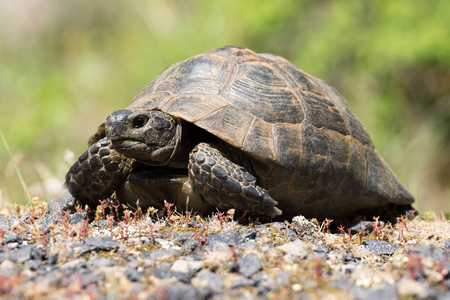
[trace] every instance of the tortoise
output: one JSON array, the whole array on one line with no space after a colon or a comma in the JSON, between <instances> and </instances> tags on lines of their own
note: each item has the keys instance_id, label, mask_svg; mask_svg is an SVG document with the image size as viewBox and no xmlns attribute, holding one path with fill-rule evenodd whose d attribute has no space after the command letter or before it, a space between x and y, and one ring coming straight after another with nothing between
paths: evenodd
<instances>
[{"instance_id":1,"label":"tortoise","mask_svg":"<svg viewBox=\"0 0 450 300\"><path fill-rule=\"evenodd\" d=\"M201 53L166 69L152 81L135 97L127 108L113 112L89 140L89 148L70 169L67 175L64 192L50 202L48 212L54 216L60 215L62 210L74 207L75 200L92 208L116 191L117 202L132 206L164 208L164 200L175 203L181 210L193 210L205 214L234 208L237 213L280 219L287 219L297 215L320 218L343 218L364 212L397 212L410 210L414 198L377 152L370 137L343 97L332 87L323 81L308 74L284 58L271 54L258 54L242 47L228 46Z\"/></svg>"}]
</instances>

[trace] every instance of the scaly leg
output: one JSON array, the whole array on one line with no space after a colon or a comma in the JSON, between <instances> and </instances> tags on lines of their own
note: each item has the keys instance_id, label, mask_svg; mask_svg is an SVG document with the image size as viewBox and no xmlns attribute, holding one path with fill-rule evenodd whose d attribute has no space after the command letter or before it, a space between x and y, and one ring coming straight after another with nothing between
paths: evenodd
<instances>
[{"instance_id":1,"label":"scaly leg","mask_svg":"<svg viewBox=\"0 0 450 300\"><path fill-rule=\"evenodd\" d=\"M205 201L222 210L234 208L239 212L249 211L253 215L260 215L272 218L283 213L276 206L278 203L271 197L267 191L256 183L256 177L251 174L241 166L231 161L218 149L206 143L200 143L192 150L189 160L189 175L194 191Z\"/></svg>"}]
</instances>

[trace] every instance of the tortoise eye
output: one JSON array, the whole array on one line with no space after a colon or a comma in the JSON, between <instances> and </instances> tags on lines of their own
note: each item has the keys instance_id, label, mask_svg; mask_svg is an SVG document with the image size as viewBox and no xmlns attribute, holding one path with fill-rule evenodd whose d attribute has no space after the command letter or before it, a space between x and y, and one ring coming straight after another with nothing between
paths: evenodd
<instances>
[{"instance_id":1,"label":"tortoise eye","mask_svg":"<svg viewBox=\"0 0 450 300\"><path fill-rule=\"evenodd\" d=\"M144 116L138 116L133 119L133 128L140 128L144 126L147 122L148 121L148 117Z\"/></svg>"}]
</instances>

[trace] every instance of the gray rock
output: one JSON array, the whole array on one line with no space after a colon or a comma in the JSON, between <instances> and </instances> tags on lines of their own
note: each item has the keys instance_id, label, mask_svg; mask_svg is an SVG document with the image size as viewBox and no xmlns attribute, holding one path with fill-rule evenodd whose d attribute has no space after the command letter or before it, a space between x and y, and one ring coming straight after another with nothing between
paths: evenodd
<instances>
[{"instance_id":1,"label":"gray rock","mask_svg":"<svg viewBox=\"0 0 450 300\"><path fill-rule=\"evenodd\" d=\"M361 232L362 231L366 234L371 233L373 230L373 226L372 222L366 221L362 221L360 222L351 224L350 226L346 227L345 231L346 233L349 229L351 230L351 234L357 234Z\"/></svg>"},{"instance_id":2,"label":"gray rock","mask_svg":"<svg viewBox=\"0 0 450 300\"><path fill-rule=\"evenodd\" d=\"M83 243L80 243L73 246L73 250L79 255L81 255L92 252L93 251L97 252L102 251L108 251L117 249L119 246L119 242L116 241L111 238L107 237L89 237L85 239Z\"/></svg>"},{"instance_id":3,"label":"gray rock","mask_svg":"<svg viewBox=\"0 0 450 300\"><path fill-rule=\"evenodd\" d=\"M139 271L136 267L131 267L131 266L129 267L125 267L124 274L130 281L134 282L138 282L143 276L144 275L144 271L142 270Z\"/></svg>"},{"instance_id":4,"label":"gray rock","mask_svg":"<svg viewBox=\"0 0 450 300\"><path fill-rule=\"evenodd\" d=\"M284 235L288 237L291 241L294 241L297 237L297 235L295 231L293 230L287 229L284 231Z\"/></svg>"},{"instance_id":5,"label":"gray rock","mask_svg":"<svg viewBox=\"0 0 450 300\"><path fill-rule=\"evenodd\" d=\"M9 216L8 219L8 221L10 229L14 227L19 225L21 221L21 219L19 217L15 216Z\"/></svg>"},{"instance_id":6,"label":"gray rock","mask_svg":"<svg viewBox=\"0 0 450 300\"><path fill-rule=\"evenodd\" d=\"M182 248L189 251L194 251L198 249L198 241L196 240L188 240L183 243ZM201 245L200 246L201 248Z\"/></svg>"},{"instance_id":7,"label":"gray rock","mask_svg":"<svg viewBox=\"0 0 450 300\"><path fill-rule=\"evenodd\" d=\"M450 290L448 290L446 291L441 293L437 296L437 300L446 300L450 299Z\"/></svg>"},{"instance_id":8,"label":"gray rock","mask_svg":"<svg viewBox=\"0 0 450 300\"><path fill-rule=\"evenodd\" d=\"M262 262L258 256L252 253L251 253L240 259L237 261L238 269L239 273L247 277L251 277L254 274L262 270L263 266Z\"/></svg>"},{"instance_id":9,"label":"gray rock","mask_svg":"<svg viewBox=\"0 0 450 300\"><path fill-rule=\"evenodd\" d=\"M250 240L254 240L260 235L258 231L254 229L248 228L244 228L240 230L240 234L241 234L244 241Z\"/></svg>"},{"instance_id":10,"label":"gray rock","mask_svg":"<svg viewBox=\"0 0 450 300\"><path fill-rule=\"evenodd\" d=\"M172 264L171 271L174 272L195 273L201 269L203 263L202 261L192 260L183 257L177 260Z\"/></svg>"},{"instance_id":11,"label":"gray rock","mask_svg":"<svg viewBox=\"0 0 450 300\"><path fill-rule=\"evenodd\" d=\"M217 241L212 241L214 242L209 243L206 247L207 250L212 251L230 251L230 248L226 243Z\"/></svg>"},{"instance_id":12,"label":"gray rock","mask_svg":"<svg viewBox=\"0 0 450 300\"><path fill-rule=\"evenodd\" d=\"M28 260L32 259L32 251L33 247L29 245L23 245L18 248L14 250L2 253L0 253L0 262L2 262L7 259L18 263L23 263Z\"/></svg>"},{"instance_id":13,"label":"gray rock","mask_svg":"<svg viewBox=\"0 0 450 300\"><path fill-rule=\"evenodd\" d=\"M7 217L0 217L0 229L4 231L8 230L9 228L9 223Z\"/></svg>"},{"instance_id":14,"label":"gray rock","mask_svg":"<svg viewBox=\"0 0 450 300\"><path fill-rule=\"evenodd\" d=\"M21 244L23 243L23 241L22 237L21 237L15 233L10 231L5 231L4 234L4 241L3 239L4 244L16 243Z\"/></svg>"},{"instance_id":15,"label":"gray rock","mask_svg":"<svg viewBox=\"0 0 450 300\"><path fill-rule=\"evenodd\" d=\"M160 260L172 257L175 255L179 254L180 251L177 250L173 248L169 248L167 249L158 249L148 252L146 252L142 253L140 257L145 259L156 260Z\"/></svg>"},{"instance_id":16,"label":"gray rock","mask_svg":"<svg viewBox=\"0 0 450 300\"><path fill-rule=\"evenodd\" d=\"M399 246L384 241L378 240L369 240L362 243L362 246L366 248L373 253L379 255L387 255L389 256L393 254L395 250Z\"/></svg>"},{"instance_id":17,"label":"gray rock","mask_svg":"<svg viewBox=\"0 0 450 300\"><path fill-rule=\"evenodd\" d=\"M196 235L192 232L183 232L179 233L172 233L169 235L169 239L180 245L184 244L187 240L190 240L194 238L195 236Z\"/></svg>"},{"instance_id":18,"label":"gray rock","mask_svg":"<svg viewBox=\"0 0 450 300\"><path fill-rule=\"evenodd\" d=\"M77 213L73 214L69 214L69 224L74 225L76 224L83 223L86 219L87 221L88 217L86 213Z\"/></svg>"},{"instance_id":19,"label":"gray rock","mask_svg":"<svg viewBox=\"0 0 450 300\"><path fill-rule=\"evenodd\" d=\"M211 243L215 241L222 242L226 243L229 246L236 246L244 241L243 240L243 239L238 232L230 230L216 234L212 234L208 236L208 243Z\"/></svg>"},{"instance_id":20,"label":"gray rock","mask_svg":"<svg viewBox=\"0 0 450 300\"><path fill-rule=\"evenodd\" d=\"M328 256L329 251L328 247L327 247L323 245L318 245L320 246L315 246L313 251L313 257L316 258L320 258L324 260L326 260Z\"/></svg>"},{"instance_id":21,"label":"gray rock","mask_svg":"<svg viewBox=\"0 0 450 300\"><path fill-rule=\"evenodd\" d=\"M171 276L171 270L170 272L171 264L169 263L165 262L158 265L158 266L150 271L151 274L156 277L162 279L170 278Z\"/></svg>"},{"instance_id":22,"label":"gray rock","mask_svg":"<svg viewBox=\"0 0 450 300\"><path fill-rule=\"evenodd\" d=\"M440 248L445 251L450 251L450 240L448 240L444 241L442 244L441 242Z\"/></svg>"},{"instance_id":23,"label":"gray rock","mask_svg":"<svg viewBox=\"0 0 450 300\"><path fill-rule=\"evenodd\" d=\"M293 263L297 260L300 259L304 259L308 256L309 252L307 248L307 243L303 241L299 240L295 240L295 241L287 243L277 247L277 249L282 250L285 254L283 258L288 263Z\"/></svg>"},{"instance_id":24,"label":"gray rock","mask_svg":"<svg viewBox=\"0 0 450 300\"><path fill-rule=\"evenodd\" d=\"M108 228L109 226L108 221L106 220L99 220L99 221L91 223L91 226L99 228ZM117 221L113 220L112 222L112 226L114 227L118 225Z\"/></svg>"},{"instance_id":25,"label":"gray rock","mask_svg":"<svg viewBox=\"0 0 450 300\"><path fill-rule=\"evenodd\" d=\"M193 285L199 289L202 298L207 299L212 297L218 294L223 293L224 289L224 282L220 276L210 271L210 270L205 269L200 271L192 281Z\"/></svg>"},{"instance_id":26,"label":"gray rock","mask_svg":"<svg viewBox=\"0 0 450 300\"><path fill-rule=\"evenodd\" d=\"M186 283L190 282L192 276L200 270L203 264L203 262L201 261L191 260L180 258L173 263L170 270L171 270L173 276L178 278L182 281Z\"/></svg>"},{"instance_id":27,"label":"gray rock","mask_svg":"<svg viewBox=\"0 0 450 300\"><path fill-rule=\"evenodd\" d=\"M203 224L197 221L193 221L191 222L190 222L187 224L189 228L203 228Z\"/></svg>"},{"instance_id":28,"label":"gray rock","mask_svg":"<svg viewBox=\"0 0 450 300\"><path fill-rule=\"evenodd\" d=\"M371 288L363 289L365 288L355 287L353 291L357 300L387 299L391 299L394 300L399 299L399 297L397 293L397 289L395 285L389 285L387 284L383 286L375 289Z\"/></svg>"},{"instance_id":29,"label":"gray rock","mask_svg":"<svg viewBox=\"0 0 450 300\"><path fill-rule=\"evenodd\" d=\"M267 274L263 272L258 272L260 273L255 274L252 279L255 281L257 288L256 293L260 296L264 295L271 291L276 289L277 288L271 275Z\"/></svg>"},{"instance_id":30,"label":"gray rock","mask_svg":"<svg viewBox=\"0 0 450 300\"><path fill-rule=\"evenodd\" d=\"M85 288L89 285L95 284L97 283L105 280L105 277L101 274L95 273L91 273L85 272L81 278L81 285Z\"/></svg>"},{"instance_id":31,"label":"gray rock","mask_svg":"<svg viewBox=\"0 0 450 300\"><path fill-rule=\"evenodd\" d=\"M180 282L173 282L175 283L171 283L168 287L167 296L166 300L180 300L191 299L195 300L196 299L200 299L199 294L199 292L197 288L189 284L185 284Z\"/></svg>"},{"instance_id":32,"label":"gray rock","mask_svg":"<svg viewBox=\"0 0 450 300\"><path fill-rule=\"evenodd\" d=\"M435 260L443 260L447 257L443 250L429 246L411 246L406 249L407 254L415 253L423 257L427 257L431 258Z\"/></svg>"},{"instance_id":33,"label":"gray rock","mask_svg":"<svg viewBox=\"0 0 450 300\"><path fill-rule=\"evenodd\" d=\"M24 267L31 270L35 271L36 270L42 265L42 261L38 259L31 259L24 262Z\"/></svg>"},{"instance_id":34,"label":"gray rock","mask_svg":"<svg viewBox=\"0 0 450 300\"><path fill-rule=\"evenodd\" d=\"M254 280L248 278L240 275L236 275L232 283L231 284L231 289L235 289L237 288L249 286L253 286L256 284Z\"/></svg>"},{"instance_id":35,"label":"gray rock","mask_svg":"<svg viewBox=\"0 0 450 300\"><path fill-rule=\"evenodd\" d=\"M286 285L290 284L291 272L287 271L282 271L278 273L275 280L277 285Z\"/></svg>"}]
</instances>

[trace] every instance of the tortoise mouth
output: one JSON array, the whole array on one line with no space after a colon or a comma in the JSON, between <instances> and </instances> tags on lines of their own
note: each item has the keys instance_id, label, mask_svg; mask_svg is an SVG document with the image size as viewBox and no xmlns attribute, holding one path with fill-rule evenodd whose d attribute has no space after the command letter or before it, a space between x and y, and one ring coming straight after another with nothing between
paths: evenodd
<instances>
[{"instance_id":1,"label":"tortoise mouth","mask_svg":"<svg viewBox=\"0 0 450 300\"><path fill-rule=\"evenodd\" d=\"M136 139L122 138L118 138L120 139L111 139L112 144L115 149L120 152L125 154L131 152L141 152L149 148L148 147L148 146L144 141Z\"/></svg>"}]
</instances>

